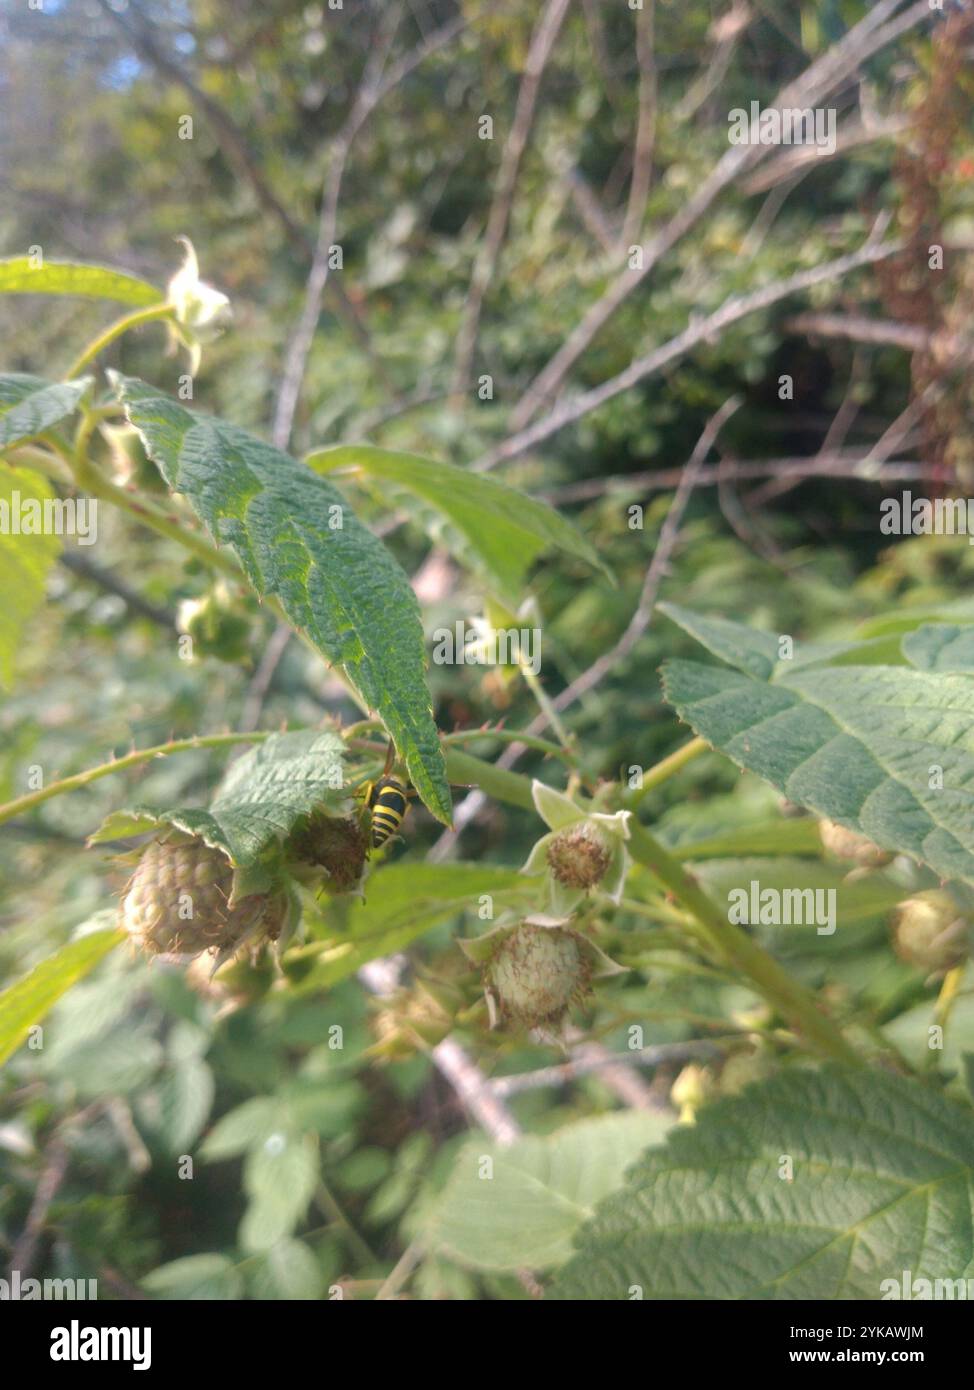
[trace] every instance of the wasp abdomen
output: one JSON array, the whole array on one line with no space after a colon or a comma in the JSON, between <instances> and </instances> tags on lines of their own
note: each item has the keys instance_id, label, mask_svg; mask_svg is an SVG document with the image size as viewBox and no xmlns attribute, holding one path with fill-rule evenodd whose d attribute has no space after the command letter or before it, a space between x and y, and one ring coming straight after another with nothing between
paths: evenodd
<instances>
[{"instance_id":1,"label":"wasp abdomen","mask_svg":"<svg viewBox=\"0 0 974 1390\"><path fill-rule=\"evenodd\" d=\"M397 779L389 778L377 783L369 799L369 806L371 810L371 843L374 848L378 848L397 832L408 808L408 801L405 787Z\"/></svg>"}]
</instances>

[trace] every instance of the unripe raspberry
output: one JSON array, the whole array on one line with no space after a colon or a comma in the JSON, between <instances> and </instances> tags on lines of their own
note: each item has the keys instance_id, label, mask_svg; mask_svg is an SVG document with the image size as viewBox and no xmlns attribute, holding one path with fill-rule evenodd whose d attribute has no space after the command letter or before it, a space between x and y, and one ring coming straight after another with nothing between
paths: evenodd
<instances>
[{"instance_id":1,"label":"unripe raspberry","mask_svg":"<svg viewBox=\"0 0 974 1390\"><path fill-rule=\"evenodd\" d=\"M969 954L971 922L961 911L950 894L940 890L929 890L917 894L898 905L891 918L894 949L903 960L929 974L942 975L965 960Z\"/></svg>"},{"instance_id":2,"label":"unripe raspberry","mask_svg":"<svg viewBox=\"0 0 974 1390\"><path fill-rule=\"evenodd\" d=\"M873 843L864 836L833 821L823 819L819 823L821 841L826 850L838 858L851 861L862 868L877 868L889 864L894 856Z\"/></svg>"},{"instance_id":3,"label":"unripe raspberry","mask_svg":"<svg viewBox=\"0 0 974 1390\"><path fill-rule=\"evenodd\" d=\"M588 890L602 881L611 861L611 848L606 838L594 824L588 821L583 821L555 834L548 843L546 852L547 862L553 876L561 884L571 889Z\"/></svg>"},{"instance_id":4,"label":"unripe raspberry","mask_svg":"<svg viewBox=\"0 0 974 1390\"><path fill-rule=\"evenodd\" d=\"M121 904L121 922L133 941L149 955L164 953L196 955L205 950L227 951L247 937L277 937L286 918L287 906L285 895L252 894L230 908L229 903L233 885L233 867L225 856L201 841L181 836L152 842L147 846L127 888Z\"/></svg>"},{"instance_id":5,"label":"unripe raspberry","mask_svg":"<svg viewBox=\"0 0 974 1390\"><path fill-rule=\"evenodd\" d=\"M523 923L501 937L487 965L484 978L505 1017L526 1029L559 1022L571 1004L579 1001L589 992L592 967L583 939L575 932L558 927L545 927Z\"/></svg>"},{"instance_id":6,"label":"unripe raspberry","mask_svg":"<svg viewBox=\"0 0 974 1390\"><path fill-rule=\"evenodd\" d=\"M179 605L178 624L180 631L192 639L194 657L211 656L229 663L238 664L248 658L250 653L251 623L234 599L229 588L221 582L201 598L185 600Z\"/></svg>"},{"instance_id":7,"label":"unripe raspberry","mask_svg":"<svg viewBox=\"0 0 974 1390\"><path fill-rule=\"evenodd\" d=\"M358 887L366 860L368 845L361 823L355 818L332 817L320 812L315 812L293 832L286 845L287 858L301 879L308 875L301 870L311 868L324 871L327 877L323 886L333 893L347 893Z\"/></svg>"}]
</instances>

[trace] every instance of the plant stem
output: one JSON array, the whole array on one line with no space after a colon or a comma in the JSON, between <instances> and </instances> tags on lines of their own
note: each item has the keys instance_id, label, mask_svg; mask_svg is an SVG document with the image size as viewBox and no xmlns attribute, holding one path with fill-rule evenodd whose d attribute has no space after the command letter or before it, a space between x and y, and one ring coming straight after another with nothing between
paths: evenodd
<instances>
[{"instance_id":1,"label":"plant stem","mask_svg":"<svg viewBox=\"0 0 974 1390\"><path fill-rule=\"evenodd\" d=\"M828 1015L821 1011L815 998L744 932L730 921L693 878L645 828L638 823L631 825L630 852L637 861L648 867L695 917L713 948L726 960L747 977L761 995L823 1055L848 1064L861 1065L861 1059Z\"/></svg>"},{"instance_id":2,"label":"plant stem","mask_svg":"<svg viewBox=\"0 0 974 1390\"><path fill-rule=\"evenodd\" d=\"M946 971L934 1009L934 1021L940 1027L942 1035L946 1034L949 1018L958 995L961 983L965 972L966 961ZM927 1067L935 1067L938 1054L937 1049L929 1048L926 1060Z\"/></svg>"},{"instance_id":3,"label":"plant stem","mask_svg":"<svg viewBox=\"0 0 974 1390\"><path fill-rule=\"evenodd\" d=\"M72 365L64 379L73 380L116 339L131 329L153 321L172 316L174 309L169 303L164 302L157 305L135 311L117 320L107 328L85 348L81 355Z\"/></svg>"},{"instance_id":4,"label":"plant stem","mask_svg":"<svg viewBox=\"0 0 974 1390\"><path fill-rule=\"evenodd\" d=\"M13 468L25 467L63 484L70 481L70 475L64 462L60 456L52 454L48 450L27 444L19 444L4 455L5 461Z\"/></svg>"},{"instance_id":5,"label":"plant stem","mask_svg":"<svg viewBox=\"0 0 974 1390\"><path fill-rule=\"evenodd\" d=\"M558 713L554 705L545 692L534 672L522 661L520 665L520 671L527 685L563 749L569 750L570 746L570 739Z\"/></svg>"},{"instance_id":6,"label":"plant stem","mask_svg":"<svg viewBox=\"0 0 974 1390\"><path fill-rule=\"evenodd\" d=\"M631 791L623 800L626 807L634 809L640 805L645 796L703 752L708 751L709 746L701 737L695 737L656 764L644 774L640 787Z\"/></svg>"},{"instance_id":7,"label":"plant stem","mask_svg":"<svg viewBox=\"0 0 974 1390\"><path fill-rule=\"evenodd\" d=\"M458 744L474 739L492 739L504 743L520 743L528 747L565 761L572 761L572 755L563 747L546 739L513 729L486 728L487 729L460 730L442 735L440 740L446 745Z\"/></svg>"},{"instance_id":8,"label":"plant stem","mask_svg":"<svg viewBox=\"0 0 974 1390\"><path fill-rule=\"evenodd\" d=\"M138 500L125 489L107 480L87 458L76 456L72 463L74 478L79 488L96 498L110 503L129 513L138 522L184 547L210 566L219 570L245 585L249 583L239 566L198 533L188 530L159 511L155 505L143 500Z\"/></svg>"},{"instance_id":9,"label":"plant stem","mask_svg":"<svg viewBox=\"0 0 974 1390\"><path fill-rule=\"evenodd\" d=\"M0 824L54 797L87 785L108 775L134 767L158 757L185 751L263 741L270 736L268 731L244 733L231 733L195 736L136 751L95 767L52 783L45 787L26 794L0 807Z\"/></svg>"}]
</instances>

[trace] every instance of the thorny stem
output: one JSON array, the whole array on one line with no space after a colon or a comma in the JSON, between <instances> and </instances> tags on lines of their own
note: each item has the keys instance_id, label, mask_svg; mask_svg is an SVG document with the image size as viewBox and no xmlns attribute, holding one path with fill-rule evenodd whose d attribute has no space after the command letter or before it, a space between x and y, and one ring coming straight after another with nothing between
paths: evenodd
<instances>
[{"instance_id":1,"label":"thorny stem","mask_svg":"<svg viewBox=\"0 0 974 1390\"><path fill-rule=\"evenodd\" d=\"M190 737L139 750L57 781L0 806L0 824L54 797L87 785L108 775L134 767L155 758L185 751L225 746L246 742L254 743L266 740L270 735L269 731L245 733L238 732Z\"/></svg>"},{"instance_id":2,"label":"thorny stem","mask_svg":"<svg viewBox=\"0 0 974 1390\"><path fill-rule=\"evenodd\" d=\"M144 324L172 316L174 312L173 306L166 301L151 307L135 311L114 322L87 346L65 375L65 380L73 380L114 341L128 331Z\"/></svg>"}]
</instances>

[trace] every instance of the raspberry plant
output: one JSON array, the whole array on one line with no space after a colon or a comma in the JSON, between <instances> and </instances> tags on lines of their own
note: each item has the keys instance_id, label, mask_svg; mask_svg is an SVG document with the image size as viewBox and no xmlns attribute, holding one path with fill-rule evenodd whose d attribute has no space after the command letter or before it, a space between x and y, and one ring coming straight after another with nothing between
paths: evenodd
<instances>
[{"instance_id":1,"label":"raspberry plant","mask_svg":"<svg viewBox=\"0 0 974 1390\"><path fill-rule=\"evenodd\" d=\"M0 682L13 689L63 547L42 520L57 505L89 506L132 563L114 596L156 625L150 651L91 623L124 672L133 733L167 720L171 737L122 739L97 709L79 711L115 754L66 772L26 717L10 754L0 824L84 833L84 910L40 929L0 998L0 1054L13 1088L50 1087L69 1112L52 1127L55 1145L121 1146L132 1173L207 1179L223 1197L202 1248L101 1226L93 1242L79 1217L71 1259L110 1267L150 1297L543 1296L555 1299L879 1299L886 1281L972 1278L974 1017L967 974L974 919L974 608L965 592L971 563L930 536L850 568L823 542L812 582L806 553L765 546L757 558L691 495L706 476L740 536L722 464L708 462L759 410L752 387L774 371L768 314L795 296L871 294L918 249L917 190L964 208L952 155L962 136L921 64L908 100L924 142L898 165L905 240L845 209L805 248L797 235L767 248L768 272L744 284L740 259L770 228L707 210L742 179L763 192L765 151L722 144L708 174L682 123L699 92L660 106L660 147L653 157L652 36L639 27L640 121L627 204L608 230L579 191L579 170L557 166L598 240L647 252L551 342L552 303L588 292L590 249L563 268L534 237L562 214L509 217L523 146L516 126L463 310L442 419L390 449L334 430L326 387L294 428L332 255L344 156L377 100L394 32L381 25L322 197L307 291L271 412L239 390L248 334L186 240L165 288L129 272L32 253L0 260L0 294L16 304L122 306L58 371L0 374L0 503L29 523L0 529L8 601L0 615ZM459 467L480 318L507 235L525 251L518 301L530 326L526 369L496 330L497 386L528 374L504 424L470 427L478 458ZM781 89L826 101L897 37L880 26L899 6L882 0L833 48L803 10L803 42L819 54ZM615 455L660 458L662 437L681 470L673 493L629 506L634 484L597 476ZM911 296L927 337L912 374L924 385L961 314L946 295ZM926 412L939 462L965 460L963 393L953 378ZM627 298L702 218L702 230L650 301L659 334L640 357L630 342L646 331ZM588 473L566 452L564 489L539 481L533 450L592 415L575 453L599 452ZM584 18L556 0L522 34L539 75L563 23L578 46ZM403 790L398 836L379 846L370 831L371 790L386 777ZM699 347L703 363L665 383L678 409L630 406L628 393ZM424 306L387 331L400 359L443 336ZM386 258L368 271L381 290L411 232L388 224ZM447 645L458 668L494 653L484 676L448 680L432 651ZM597 383L566 395L564 380L595 341ZM598 336L618 309L628 366L605 382L617 345ZM531 1110L531 1095L571 1087L576 1109ZM962 15L927 42L934 55L969 31ZM259 183L258 200L292 237L286 206ZM168 704L153 689L165 664L179 672ZM884 461L868 451L855 485L870 485ZM544 633L543 669L520 639ZM536 93L526 77L519 114L530 122ZM593 505L571 521L558 499ZM79 546L64 561L91 577ZM437 139L452 122L435 102ZM896 325L900 347L920 322Z\"/></svg>"}]
</instances>

